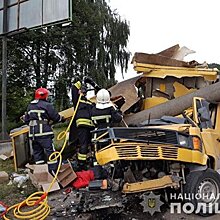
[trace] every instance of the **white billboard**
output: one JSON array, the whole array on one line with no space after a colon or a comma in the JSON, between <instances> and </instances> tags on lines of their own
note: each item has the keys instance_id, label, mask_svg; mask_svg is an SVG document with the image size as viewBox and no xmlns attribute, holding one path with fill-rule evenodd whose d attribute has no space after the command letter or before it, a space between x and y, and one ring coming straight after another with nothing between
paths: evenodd
<instances>
[{"instance_id":1,"label":"white billboard","mask_svg":"<svg viewBox=\"0 0 220 220\"><path fill-rule=\"evenodd\" d=\"M71 0L7 0L7 33L19 30L25 28L29 29L34 28L45 26L50 24L59 23L63 23L67 22L71 20L72 12L72 7ZM4 3L3 5L4 0L0 0L0 35L3 34L3 11Z\"/></svg>"}]
</instances>

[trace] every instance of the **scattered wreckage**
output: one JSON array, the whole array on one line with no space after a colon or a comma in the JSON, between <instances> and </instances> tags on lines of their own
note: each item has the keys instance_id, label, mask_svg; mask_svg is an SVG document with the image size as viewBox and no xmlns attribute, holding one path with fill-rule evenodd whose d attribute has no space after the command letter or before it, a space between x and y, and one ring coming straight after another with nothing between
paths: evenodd
<instances>
[{"instance_id":1,"label":"scattered wreckage","mask_svg":"<svg viewBox=\"0 0 220 220\"><path fill-rule=\"evenodd\" d=\"M131 79L121 82L109 89L114 97L113 101L120 103L121 98L126 100L120 108L123 112L126 125L93 131L94 155L91 162L97 162L101 168L105 175L89 182L87 188L78 189L77 193L72 191L68 193L65 202L69 201L67 210L63 214L67 216L79 213L113 209L116 214L125 211L129 204L135 204L135 208L144 212L148 212L152 215L156 212L160 211L160 207L163 203L170 202L169 193L182 194L195 194L206 195L205 200L202 195L198 201L194 198L186 200L197 209L201 203L205 209L198 210L200 215L214 214L215 203L219 204L220 178L218 173L220 153L220 109L218 89L220 84L216 82L218 76L216 69L210 69L205 65L199 64L195 61L187 62L177 59L183 58L185 54L191 52L185 48L181 49L178 44L157 54L150 54L136 53L132 61L134 68L140 75ZM23 136L24 143L28 129L26 127L11 133L14 145L14 151L18 152L18 137ZM66 110L64 114L67 118L71 116L73 109ZM99 179L107 179L107 187L102 188L103 182ZM23 163L17 156L16 167ZM129 201L136 199L135 203Z\"/></svg>"}]
</instances>

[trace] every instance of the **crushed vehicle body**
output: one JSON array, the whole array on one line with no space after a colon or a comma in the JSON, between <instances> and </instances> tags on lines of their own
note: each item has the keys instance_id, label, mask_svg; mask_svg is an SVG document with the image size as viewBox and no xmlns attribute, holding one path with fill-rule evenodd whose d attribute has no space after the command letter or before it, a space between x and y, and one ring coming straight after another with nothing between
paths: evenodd
<instances>
[{"instance_id":1,"label":"crushed vehicle body","mask_svg":"<svg viewBox=\"0 0 220 220\"><path fill-rule=\"evenodd\" d=\"M121 106L126 118L126 116L130 116L131 113L136 113L170 101L194 92L201 89L209 86L216 82L218 70L216 69L209 68L207 64L200 64L195 61L186 62L182 60L176 60L182 58L179 54L186 55L190 53L183 53L178 44L157 54L135 53L132 62L135 71L137 72L138 76L121 82L109 89L113 96L120 95L124 96L126 100L125 106ZM196 96L201 96L197 94Z\"/></svg>"},{"instance_id":2,"label":"crushed vehicle body","mask_svg":"<svg viewBox=\"0 0 220 220\"><path fill-rule=\"evenodd\" d=\"M97 137L95 141L96 157L98 163L103 166L110 163L114 165L114 170L112 178L120 178L123 183L122 192L128 194L152 191L171 188L176 190L176 193L189 193L194 194L198 193L213 196L205 199L201 196L200 200L190 200L187 202L192 202L197 207L199 203L204 203L205 208L199 214L203 215L207 214L207 209L214 211L215 204L219 204L220 180L220 176L217 171L220 167L219 161L220 153L220 143L218 137L220 136L219 127L220 104L211 104L201 98L194 98L193 103L193 113L190 117L185 115L185 123L182 124L183 120L174 120L173 117L168 117L161 120L150 120L147 125L141 127L115 128L110 128L95 131Z\"/></svg>"}]
</instances>

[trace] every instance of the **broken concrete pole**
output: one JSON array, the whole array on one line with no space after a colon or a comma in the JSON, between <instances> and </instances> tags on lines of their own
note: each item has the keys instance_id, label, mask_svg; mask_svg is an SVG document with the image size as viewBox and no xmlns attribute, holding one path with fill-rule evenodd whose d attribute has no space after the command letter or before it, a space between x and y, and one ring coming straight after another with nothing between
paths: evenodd
<instances>
[{"instance_id":1,"label":"broken concrete pole","mask_svg":"<svg viewBox=\"0 0 220 220\"><path fill-rule=\"evenodd\" d=\"M0 184L3 183L7 182L9 179L9 175L4 171L0 171Z\"/></svg>"},{"instance_id":2,"label":"broken concrete pole","mask_svg":"<svg viewBox=\"0 0 220 220\"><path fill-rule=\"evenodd\" d=\"M192 103L193 97L199 97L204 98L208 101L216 101L216 102L220 101L220 82L217 83L213 84L186 95L176 98L164 103L142 111L131 115L125 116L124 120L125 120L128 125L138 125L144 121L150 119L148 118L153 119L160 118L165 115L171 116L175 116L180 114L186 109L192 106Z\"/></svg>"}]
</instances>

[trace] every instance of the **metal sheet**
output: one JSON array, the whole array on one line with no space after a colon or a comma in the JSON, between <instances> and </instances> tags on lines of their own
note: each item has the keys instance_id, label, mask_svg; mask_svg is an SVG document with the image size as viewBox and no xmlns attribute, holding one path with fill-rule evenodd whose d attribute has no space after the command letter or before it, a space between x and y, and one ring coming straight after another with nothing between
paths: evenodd
<instances>
[{"instance_id":1,"label":"metal sheet","mask_svg":"<svg viewBox=\"0 0 220 220\"><path fill-rule=\"evenodd\" d=\"M57 0L43 0L43 23L51 23L58 20L62 20L67 19L69 14L69 10L66 9L69 9L69 1L67 0L61 0L63 1Z\"/></svg>"},{"instance_id":2,"label":"metal sheet","mask_svg":"<svg viewBox=\"0 0 220 220\"><path fill-rule=\"evenodd\" d=\"M140 76L138 76L133 78L120 82L109 89L112 95L112 97L116 96L120 96L120 95L124 97L126 101L124 105L123 105L121 109L123 113L124 112L127 110L134 104L139 100L137 90L135 86L136 81L142 77Z\"/></svg>"},{"instance_id":3,"label":"metal sheet","mask_svg":"<svg viewBox=\"0 0 220 220\"><path fill-rule=\"evenodd\" d=\"M135 63L147 64L156 65L168 66L179 67L190 67L190 64L188 62L176 60L168 57L163 56L156 54L139 53L135 53L133 59L132 57L132 61L133 65Z\"/></svg>"},{"instance_id":4,"label":"metal sheet","mask_svg":"<svg viewBox=\"0 0 220 220\"><path fill-rule=\"evenodd\" d=\"M19 168L23 167L29 162L30 162L31 155L30 151L31 152L28 140L28 134L26 133L15 137L13 137L14 141L13 149L14 153L14 158L15 168L16 172L18 167Z\"/></svg>"},{"instance_id":5,"label":"metal sheet","mask_svg":"<svg viewBox=\"0 0 220 220\"><path fill-rule=\"evenodd\" d=\"M33 1L28 1L21 4L20 9L20 17L19 28L25 28L23 27L29 28L42 25L42 0L35 0Z\"/></svg>"},{"instance_id":6,"label":"metal sheet","mask_svg":"<svg viewBox=\"0 0 220 220\"><path fill-rule=\"evenodd\" d=\"M19 29L26 28L30 29L33 28L37 28L48 25L52 23L62 23L71 20L71 4L70 0L25 0L21 1L15 0L8 0L8 5L7 9L8 17L8 32L15 31ZM3 27L2 29L3 24L3 0L0 0L0 8L2 8L0 12L0 35L3 34Z\"/></svg>"},{"instance_id":7,"label":"metal sheet","mask_svg":"<svg viewBox=\"0 0 220 220\"><path fill-rule=\"evenodd\" d=\"M169 99L173 97L173 93L174 91L173 87L173 83L178 80L174 77L166 77L165 79L155 78L153 78L152 91L152 95L155 96L164 97ZM165 84L165 91L160 91L165 93L169 95L167 96L163 96L162 93L160 93L157 91L160 87L161 84Z\"/></svg>"},{"instance_id":8,"label":"metal sheet","mask_svg":"<svg viewBox=\"0 0 220 220\"><path fill-rule=\"evenodd\" d=\"M8 30L9 32L14 30L17 29L17 24L18 26L17 19L17 7L10 7L9 9L8 7L7 17L8 15L8 20L12 20L15 22L8 22Z\"/></svg>"},{"instance_id":9,"label":"metal sheet","mask_svg":"<svg viewBox=\"0 0 220 220\"><path fill-rule=\"evenodd\" d=\"M144 73L143 75L147 77L161 78L165 78L167 76L172 76L177 78L190 77L204 77L205 80L214 81L215 81L217 77L217 73L216 69L204 68L189 68L173 66L169 66L155 65L151 64L139 63L133 62L134 68L135 71Z\"/></svg>"},{"instance_id":10,"label":"metal sheet","mask_svg":"<svg viewBox=\"0 0 220 220\"><path fill-rule=\"evenodd\" d=\"M183 78L183 85L184 85L188 88L196 88L196 82L197 78L196 77L192 77L188 78L190 77L187 77Z\"/></svg>"},{"instance_id":11,"label":"metal sheet","mask_svg":"<svg viewBox=\"0 0 220 220\"><path fill-rule=\"evenodd\" d=\"M174 82L173 86L175 91L174 93L174 97L177 98L179 97L190 93L196 91L196 89L189 89L182 84L177 82Z\"/></svg>"},{"instance_id":12,"label":"metal sheet","mask_svg":"<svg viewBox=\"0 0 220 220\"><path fill-rule=\"evenodd\" d=\"M168 187L175 187L179 184L178 183L173 181L171 177L171 176L166 175L161 178L150 180L145 181L141 182L131 183L125 183L123 187L123 192L126 193L135 193L140 192L153 190L160 189Z\"/></svg>"},{"instance_id":13,"label":"metal sheet","mask_svg":"<svg viewBox=\"0 0 220 220\"><path fill-rule=\"evenodd\" d=\"M13 4L18 2L18 0L8 0L8 6L12 5Z\"/></svg>"},{"instance_id":14,"label":"metal sheet","mask_svg":"<svg viewBox=\"0 0 220 220\"><path fill-rule=\"evenodd\" d=\"M157 54L162 56L166 56L167 57L172 58L174 54L178 51L180 47L179 48L179 44L177 44L173 46L158 53Z\"/></svg>"}]
</instances>

